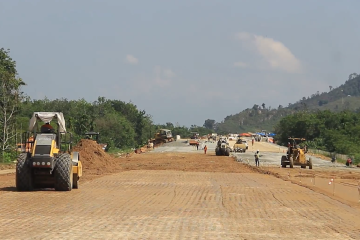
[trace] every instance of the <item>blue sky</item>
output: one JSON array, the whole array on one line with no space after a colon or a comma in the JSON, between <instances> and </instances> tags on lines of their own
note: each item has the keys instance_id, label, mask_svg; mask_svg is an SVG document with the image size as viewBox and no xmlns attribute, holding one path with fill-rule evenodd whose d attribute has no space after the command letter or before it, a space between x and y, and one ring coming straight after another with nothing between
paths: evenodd
<instances>
[{"instance_id":1,"label":"blue sky","mask_svg":"<svg viewBox=\"0 0 360 240\"><path fill-rule=\"evenodd\" d=\"M96 100L98 96L132 102L151 115L156 123L177 122L181 125L202 124L208 118L220 121L228 115L237 113L256 104L264 103L268 106L286 105L318 91L328 91L330 86L337 87L346 81L350 73L359 72L360 54L360 22L357 17L360 1L356 0L291 0L255 0L249 1L233 0L186 0L176 1L154 0L141 1L101 0L52 1L44 0L0 0L0 47L11 49L11 57L16 60L19 74L27 84L23 91L33 99L40 99L46 96L51 99L59 98Z\"/></svg>"}]
</instances>

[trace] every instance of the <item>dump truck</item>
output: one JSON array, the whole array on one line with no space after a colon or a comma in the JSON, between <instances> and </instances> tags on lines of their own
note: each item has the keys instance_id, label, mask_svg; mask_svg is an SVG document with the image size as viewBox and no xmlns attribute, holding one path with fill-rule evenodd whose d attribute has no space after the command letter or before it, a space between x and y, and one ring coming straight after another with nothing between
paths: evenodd
<instances>
[{"instance_id":1,"label":"dump truck","mask_svg":"<svg viewBox=\"0 0 360 240\"><path fill-rule=\"evenodd\" d=\"M241 152L245 153L248 148L247 143L246 145L246 140L242 139L243 138L238 138L236 142L233 147L233 151L236 152Z\"/></svg>"},{"instance_id":2,"label":"dump truck","mask_svg":"<svg viewBox=\"0 0 360 240\"><path fill-rule=\"evenodd\" d=\"M189 145L199 145L200 144L200 140L198 139L189 139L188 141Z\"/></svg>"},{"instance_id":3,"label":"dump truck","mask_svg":"<svg viewBox=\"0 0 360 240\"><path fill-rule=\"evenodd\" d=\"M70 191L78 188L78 182L82 174L82 166L79 153L72 151L72 134L66 131L63 113L59 112L34 112L29 123L29 128L27 132L23 133L24 145L26 146L17 157L16 172L16 189L19 191L30 191L37 188L53 188L57 191ZM38 122L43 122L50 123L53 119L57 120L56 128L39 132Z\"/></svg>"},{"instance_id":4,"label":"dump truck","mask_svg":"<svg viewBox=\"0 0 360 240\"><path fill-rule=\"evenodd\" d=\"M312 159L306 157L307 149L305 145L302 143L307 139L303 138L288 138L290 144L288 146L287 155L283 155L281 158L281 165L284 169L288 164L292 169L294 165L297 166L301 166L301 168L306 168L308 165L309 169L312 169Z\"/></svg>"}]
</instances>

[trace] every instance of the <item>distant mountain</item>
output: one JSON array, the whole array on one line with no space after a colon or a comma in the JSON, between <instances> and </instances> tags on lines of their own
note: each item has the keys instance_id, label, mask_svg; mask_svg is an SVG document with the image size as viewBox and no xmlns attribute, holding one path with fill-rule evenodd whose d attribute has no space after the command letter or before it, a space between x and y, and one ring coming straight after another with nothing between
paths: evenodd
<instances>
[{"instance_id":1,"label":"distant mountain","mask_svg":"<svg viewBox=\"0 0 360 240\"><path fill-rule=\"evenodd\" d=\"M218 133L233 133L264 130L273 131L275 126L279 120L288 115L300 111L310 111L325 110L336 111L336 112L345 110L360 111L360 75L353 73L345 83L338 87L334 88L329 85L329 92L318 93L319 91L313 94L309 97L304 97L298 101L285 107L279 105L278 109L266 108L266 104L259 105L255 104L252 108L248 108L239 113L225 117L225 119L220 123L215 123L213 126ZM206 128L206 120L204 125Z\"/></svg>"}]
</instances>

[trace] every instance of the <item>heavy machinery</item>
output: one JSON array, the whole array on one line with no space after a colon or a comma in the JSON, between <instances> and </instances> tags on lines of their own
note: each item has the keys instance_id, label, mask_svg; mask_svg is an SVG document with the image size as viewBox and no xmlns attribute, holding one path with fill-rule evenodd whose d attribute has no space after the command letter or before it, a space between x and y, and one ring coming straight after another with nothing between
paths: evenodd
<instances>
[{"instance_id":1,"label":"heavy machinery","mask_svg":"<svg viewBox=\"0 0 360 240\"><path fill-rule=\"evenodd\" d=\"M301 168L306 168L307 165L311 170L312 168L312 160L311 158L307 159L306 158L307 149L305 145L302 144L305 139L306 138L287 138L289 139L289 143L287 153L287 155L283 155L281 158L281 165L284 169L288 164L292 169L294 165L299 166L301 166Z\"/></svg>"},{"instance_id":2,"label":"heavy machinery","mask_svg":"<svg viewBox=\"0 0 360 240\"><path fill-rule=\"evenodd\" d=\"M99 134L100 136L99 132L87 132L83 135L85 135L85 139L88 139L93 140L97 142L99 145Z\"/></svg>"},{"instance_id":3,"label":"heavy machinery","mask_svg":"<svg viewBox=\"0 0 360 240\"><path fill-rule=\"evenodd\" d=\"M212 133L210 136L210 140L211 139L214 141L216 141L217 137L217 134L216 133Z\"/></svg>"},{"instance_id":4,"label":"heavy machinery","mask_svg":"<svg viewBox=\"0 0 360 240\"><path fill-rule=\"evenodd\" d=\"M191 137L189 138L194 139L199 139L199 133L197 132L191 132Z\"/></svg>"},{"instance_id":5,"label":"heavy machinery","mask_svg":"<svg viewBox=\"0 0 360 240\"><path fill-rule=\"evenodd\" d=\"M195 146L200 144L200 140L198 139L191 139L188 141L189 145L195 145Z\"/></svg>"},{"instance_id":6,"label":"heavy machinery","mask_svg":"<svg viewBox=\"0 0 360 240\"><path fill-rule=\"evenodd\" d=\"M228 156L230 156L230 152L232 151L230 146L228 142L227 142L225 138L220 138L215 149L215 152L217 156L223 155Z\"/></svg>"},{"instance_id":7,"label":"heavy machinery","mask_svg":"<svg viewBox=\"0 0 360 240\"><path fill-rule=\"evenodd\" d=\"M167 129L159 129L155 134L155 143L161 143L161 142L165 143L174 141L174 138L173 138L171 130Z\"/></svg>"},{"instance_id":8,"label":"heavy machinery","mask_svg":"<svg viewBox=\"0 0 360 240\"><path fill-rule=\"evenodd\" d=\"M18 191L30 191L36 188L55 188L56 191L70 191L74 188L78 188L78 183L79 179L82 175L82 165L80 159L79 152L72 152L72 134L66 131L63 113L59 112L35 112L30 120L29 127L29 131L23 134L24 144L27 147L18 155L16 169L16 187ZM57 119L57 128L38 133L38 122L50 122L54 119Z\"/></svg>"},{"instance_id":9,"label":"heavy machinery","mask_svg":"<svg viewBox=\"0 0 360 240\"><path fill-rule=\"evenodd\" d=\"M87 139L91 140L96 141L96 143L100 145L103 150L105 151L109 150L107 148L108 144L104 143L100 143L99 140L100 133L98 132L87 132L83 135L85 135L85 139Z\"/></svg>"},{"instance_id":10,"label":"heavy machinery","mask_svg":"<svg viewBox=\"0 0 360 240\"><path fill-rule=\"evenodd\" d=\"M243 138L238 138L236 142L233 147L234 152L241 152L245 153L248 148L246 141L247 140L241 139Z\"/></svg>"}]
</instances>

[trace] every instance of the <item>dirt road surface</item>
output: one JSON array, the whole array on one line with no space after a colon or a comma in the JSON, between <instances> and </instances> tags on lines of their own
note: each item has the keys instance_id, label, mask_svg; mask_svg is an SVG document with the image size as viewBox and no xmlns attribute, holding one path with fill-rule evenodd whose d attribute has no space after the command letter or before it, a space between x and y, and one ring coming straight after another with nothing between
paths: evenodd
<instances>
[{"instance_id":1,"label":"dirt road surface","mask_svg":"<svg viewBox=\"0 0 360 240\"><path fill-rule=\"evenodd\" d=\"M111 174L101 175L81 183L80 189L69 192L57 192L46 190L30 192L14 192L14 174L0 175L0 195L1 199L0 212L0 236L4 239L156 239L338 239L360 239L360 210L349 206L322 194L270 175L261 174L245 164L239 163L230 157L215 156L213 151L207 154L180 143L172 143L159 148L154 151L125 158L114 159L120 170Z\"/></svg>"}]
</instances>

